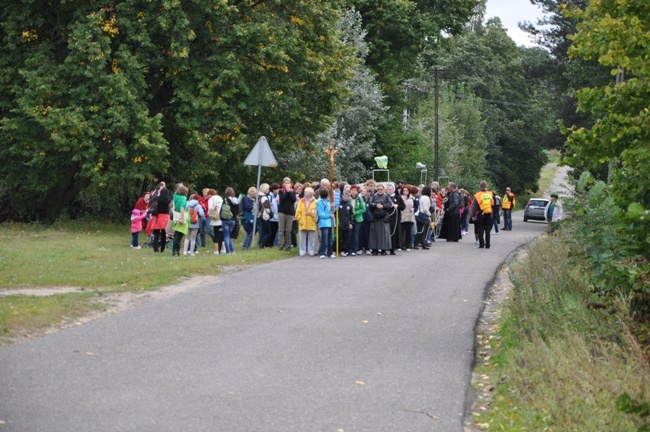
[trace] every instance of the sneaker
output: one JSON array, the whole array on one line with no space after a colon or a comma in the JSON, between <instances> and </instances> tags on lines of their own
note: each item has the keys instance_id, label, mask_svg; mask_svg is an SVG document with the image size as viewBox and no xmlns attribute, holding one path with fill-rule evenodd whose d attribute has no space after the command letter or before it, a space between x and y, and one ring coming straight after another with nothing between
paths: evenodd
<instances>
[{"instance_id":1,"label":"sneaker","mask_svg":"<svg viewBox=\"0 0 650 432\"><path fill-rule=\"evenodd\" d=\"M330 255L330 258L336 258L337 257L336 254L332 253L334 254Z\"/></svg>"},{"instance_id":2,"label":"sneaker","mask_svg":"<svg viewBox=\"0 0 650 432\"><path fill-rule=\"evenodd\" d=\"M495 232L494 235L499 235L499 232Z\"/></svg>"},{"instance_id":3,"label":"sneaker","mask_svg":"<svg viewBox=\"0 0 650 432\"><path fill-rule=\"evenodd\" d=\"M136 246L132 248L135 248L133 249L139 250L142 248L140 246Z\"/></svg>"},{"instance_id":4,"label":"sneaker","mask_svg":"<svg viewBox=\"0 0 650 432\"><path fill-rule=\"evenodd\" d=\"M410 248L406 248L406 251L409 252L412 250Z\"/></svg>"},{"instance_id":5,"label":"sneaker","mask_svg":"<svg viewBox=\"0 0 650 432\"><path fill-rule=\"evenodd\" d=\"M214 251L213 254L215 255L219 255L219 251Z\"/></svg>"},{"instance_id":6,"label":"sneaker","mask_svg":"<svg viewBox=\"0 0 650 432\"><path fill-rule=\"evenodd\" d=\"M342 254L341 252L341 256L346 257L349 255L347 252L343 252Z\"/></svg>"},{"instance_id":7,"label":"sneaker","mask_svg":"<svg viewBox=\"0 0 650 432\"><path fill-rule=\"evenodd\" d=\"M191 257L195 256L195 253L189 253L189 256L193 256Z\"/></svg>"},{"instance_id":8,"label":"sneaker","mask_svg":"<svg viewBox=\"0 0 650 432\"><path fill-rule=\"evenodd\" d=\"M475 240L474 244L477 245L479 245L479 240Z\"/></svg>"},{"instance_id":9,"label":"sneaker","mask_svg":"<svg viewBox=\"0 0 650 432\"><path fill-rule=\"evenodd\" d=\"M366 253L366 255L370 255L373 253L369 250L367 250Z\"/></svg>"},{"instance_id":10,"label":"sneaker","mask_svg":"<svg viewBox=\"0 0 650 432\"><path fill-rule=\"evenodd\" d=\"M356 254L357 253L353 252L349 255L352 256L356 256Z\"/></svg>"},{"instance_id":11,"label":"sneaker","mask_svg":"<svg viewBox=\"0 0 650 432\"><path fill-rule=\"evenodd\" d=\"M326 257L324 255L319 255L321 256L318 258L323 259Z\"/></svg>"}]
</instances>

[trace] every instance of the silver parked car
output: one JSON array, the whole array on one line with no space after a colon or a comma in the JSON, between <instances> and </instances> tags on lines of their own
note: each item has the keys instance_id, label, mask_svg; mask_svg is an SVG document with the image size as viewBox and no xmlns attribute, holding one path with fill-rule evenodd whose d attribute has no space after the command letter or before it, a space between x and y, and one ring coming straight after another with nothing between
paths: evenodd
<instances>
[{"instance_id":1,"label":"silver parked car","mask_svg":"<svg viewBox=\"0 0 650 432\"><path fill-rule=\"evenodd\" d=\"M546 219L545 211L549 201L548 199L540 198L531 198L526 205L524 211L524 217L523 219L525 223L529 219L545 221Z\"/></svg>"}]
</instances>

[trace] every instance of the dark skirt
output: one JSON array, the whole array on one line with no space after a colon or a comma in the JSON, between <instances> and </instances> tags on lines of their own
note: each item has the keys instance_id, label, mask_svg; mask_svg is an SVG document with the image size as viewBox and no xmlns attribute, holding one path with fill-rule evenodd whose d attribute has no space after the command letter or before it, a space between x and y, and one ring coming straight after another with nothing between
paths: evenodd
<instances>
[{"instance_id":1,"label":"dark skirt","mask_svg":"<svg viewBox=\"0 0 650 432\"><path fill-rule=\"evenodd\" d=\"M460 225L460 214L454 214L452 215L444 215L447 219L447 225L446 223L447 230L446 237L447 241L451 241L456 242L462 238L461 230Z\"/></svg>"},{"instance_id":2,"label":"dark skirt","mask_svg":"<svg viewBox=\"0 0 650 432\"><path fill-rule=\"evenodd\" d=\"M389 223L382 221L370 221L369 249L374 250L390 250L392 246L391 245L391 239Z\"/></svg>"}]
</instances>

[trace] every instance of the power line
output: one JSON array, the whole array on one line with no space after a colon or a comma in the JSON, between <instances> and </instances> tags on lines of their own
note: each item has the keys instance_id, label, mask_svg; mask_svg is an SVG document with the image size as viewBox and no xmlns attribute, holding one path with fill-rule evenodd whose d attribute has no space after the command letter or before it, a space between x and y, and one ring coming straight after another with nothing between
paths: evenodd
<instances>
[{"instance_id":1,"label":"power line","mask_svg":"<svg viewBox=\"0 0 650 432\"><path fill-rule=\"evenodd\" d=\"M462 95L455 93L449 92L445 94L452 94L458 98L475 98L487 102L498 104L530 108L534 108L533 105L517 103L497 100L479 97L474 95L470 96ZM423 93L427 93L428 94L433 92L428 89L424 89L411 84L406 82L403 83L405 88L416 90Z\"/></svg>"}]
</instances>

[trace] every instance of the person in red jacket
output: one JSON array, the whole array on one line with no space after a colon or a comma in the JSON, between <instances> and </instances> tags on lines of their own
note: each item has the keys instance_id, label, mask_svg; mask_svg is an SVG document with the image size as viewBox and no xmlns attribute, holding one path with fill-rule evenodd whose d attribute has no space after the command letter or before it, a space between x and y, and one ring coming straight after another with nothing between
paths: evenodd
<instances>
[{"instance_id":1,"label":"person in red jacket","mask_svg":"<svg viewBox=\"0 0 650 432\"><path fill-rule=\"evenodd\" d=\"M201 247L206 247L206 235L206 231L210 237L210 238L214 239L214 233L212 228L210 224L210 219L211 218L207 217L208 213L208 203L211 196L208 192L209 192L209 188L204 188L202 191L202 195L199 199L199 203L203 209L206 216L200 222L200 228L199 235L200 243Z\"/></svg>"}]
</instances>

